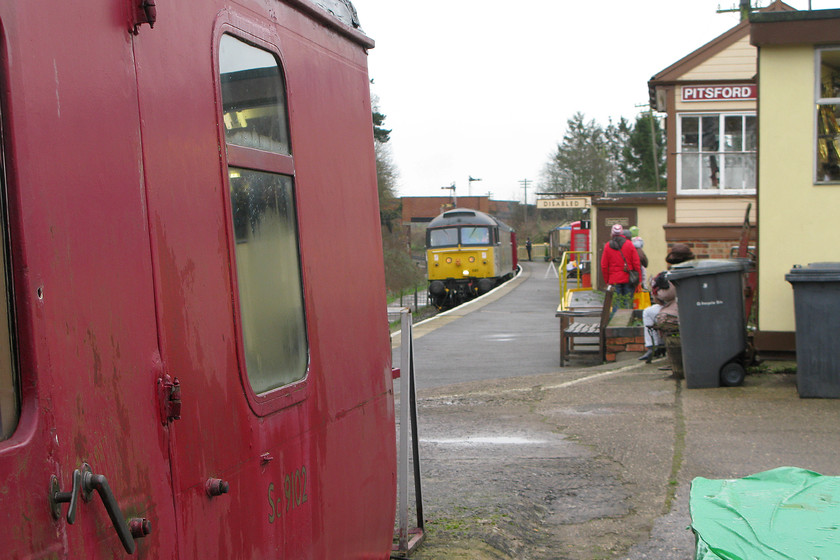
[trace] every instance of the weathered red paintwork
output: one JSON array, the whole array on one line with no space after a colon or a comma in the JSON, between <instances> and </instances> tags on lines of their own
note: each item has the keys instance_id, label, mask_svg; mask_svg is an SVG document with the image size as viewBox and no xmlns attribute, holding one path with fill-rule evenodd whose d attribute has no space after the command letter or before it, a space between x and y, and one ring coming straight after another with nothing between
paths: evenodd
<instances>
[{"instance_id":1,"label":"weathered red paintwork","mask_svg":"<svg viewBox=\"0 0 840 560\"><path fill-rule=\"evenodd\" d=\"M48 497L51 474L68 491L73 470L85 463L107 477L124 517L150 519L153 533L137 540L136 557L152 559L319 558L388 558L393 530L396 479L393 400L366 55L370 40L307 0L180 1L158 0L154 28L142 24L132 35L139 0L88 0L84 3L31 0L0 3L0 46L5 174L7 187L22 397L21 419L15 435L0 446L0 557L117 558L126 556L99 498L80 505L75 524L51 518ZM224 140L219 97L217 51L221 32L232 29L276 53L283 64L287 85L310 362L305 380L263 398L253 395L240 370L242 358ZM181 382L181 419L161 421L159 385L166 374ZM204 485L213 478L229 482L230 492L210 498Z\"/></svg>"}]
</instances>

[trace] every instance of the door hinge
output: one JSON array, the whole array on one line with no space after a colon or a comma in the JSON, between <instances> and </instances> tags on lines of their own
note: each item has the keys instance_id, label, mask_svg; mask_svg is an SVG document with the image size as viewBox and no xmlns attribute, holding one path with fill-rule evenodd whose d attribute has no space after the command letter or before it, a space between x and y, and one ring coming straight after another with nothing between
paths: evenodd
<instances>
[{"instance_id":1,"label":"door hinge","mask_svg":"<svg viewBox=\"0 0 840 560\"><path fill-rule=\"evenodd\" d=\"M134 21L132 32L135 35L139 34L139 27L143 24L149 24L150 28L153 28L157 18L155 0L132 0L135 8Z\"/></svg>"},{"instance_id":2,"label":"door hinge","mask_svg":"<svg viewBox=\"0 0 840 560\"><path fill-rule=\"evenodd\" d=\"M181 388L179 380L164 373L162 377L158 378L158 391L159 403L161 414L161 420L164 425L180 418L181 412Z\"/></svg>"}]
</instances>

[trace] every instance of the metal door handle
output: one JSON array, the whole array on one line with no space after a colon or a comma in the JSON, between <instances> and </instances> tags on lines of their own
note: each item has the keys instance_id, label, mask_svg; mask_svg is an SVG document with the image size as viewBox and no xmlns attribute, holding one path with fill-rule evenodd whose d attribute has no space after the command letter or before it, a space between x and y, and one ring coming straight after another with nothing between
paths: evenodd
<instances>
[{"instance_id":1,"label":"metal door handle","mask_svg":"<svg viewBox=\"0 0 840 560\"><path fill-rule=\"evenodd\" d=\"M133 554L136 547L134 539L143 537L151 533L151 522L143 518L133 518L127 523L120 510L116 499L104 475L93 473L91 467L87 464L83 464L81 469L74 470L72 488L70 492L61 492L57 477L52 475L49 494L53 517L58 520L61 515L61 503L69 502L67 517L68 524L74 524L78 505L78 499L80 495L85 502L90 502L94 490L98 493L124 548L128 554Z\"/></svg>"},{"instance_id":2,"label":"metal door handle","mask_svg":"<svg viewBox=\"0 0 840 560\"><path fill-rule=\"evenodd\" d=\"M51 508L54 519L59 519L61 515L61 508L60 504L69 502L66 520L68 524L74 524L78 506L78 499L81 488L82 474L80 470L76 469L73 473L72 487L70 492L64 492L60 491L60 485L56 476L52 475L51 477L49 499L50 497Z\"/></svg>"}]
</instances>

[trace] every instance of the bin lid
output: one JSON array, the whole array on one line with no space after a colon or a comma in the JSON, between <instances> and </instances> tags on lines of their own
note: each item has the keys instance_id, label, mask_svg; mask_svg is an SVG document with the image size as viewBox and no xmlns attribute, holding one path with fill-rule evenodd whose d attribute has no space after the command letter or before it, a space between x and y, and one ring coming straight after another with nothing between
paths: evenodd
<instances>
[{"instance_id":1,"label":"bin lid","mask_svg":"<svg viewBox=\"0 0 840 560\"><path fill-rule=\"evenodd\" d=\"M667 278L670 280L678 281L685 278L703 275L709 275L730 272L742 272L747 270L750 264L750 260L745 258L739 258L737 259L698 259L681 263L672 267L669 271Z\"/></svg>"},{"instance_id":2,"label":"bin lid","mask_svg":"<svg viewBox=\"0 0 840 560\"><path fill-rule=\"evenodd\" d=\"M801 282L836 282L840 281L840 262L820 262L816 263L811 263L806 267L802 267L796 264L785 277L785 280L792 283Z\"/></svg>"}]
</instances>

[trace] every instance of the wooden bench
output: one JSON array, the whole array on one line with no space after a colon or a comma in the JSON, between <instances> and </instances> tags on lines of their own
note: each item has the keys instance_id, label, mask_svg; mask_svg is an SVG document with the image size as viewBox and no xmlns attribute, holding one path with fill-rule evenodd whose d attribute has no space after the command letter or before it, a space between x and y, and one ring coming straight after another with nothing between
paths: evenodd
<instances>
[{"instance_id":1,"label":"wooden bench","mask_svg":"<svg viewBox=\"0 0 840 560\"><path fill-rule=\"evenodd\" d=\"M580 311L571 311L558 309L555 316L560 318L560 367L564 366L570 353L574 351L574 340L578 337L596 337L598 341L600 363L604 363L606 356L606 341L605 332L611 316L614 291L613 287L609 286L606 291L602 310ZM600 317L600 323L575 322L574 319L586 317Z\"/></svg>"}]
</instances>

